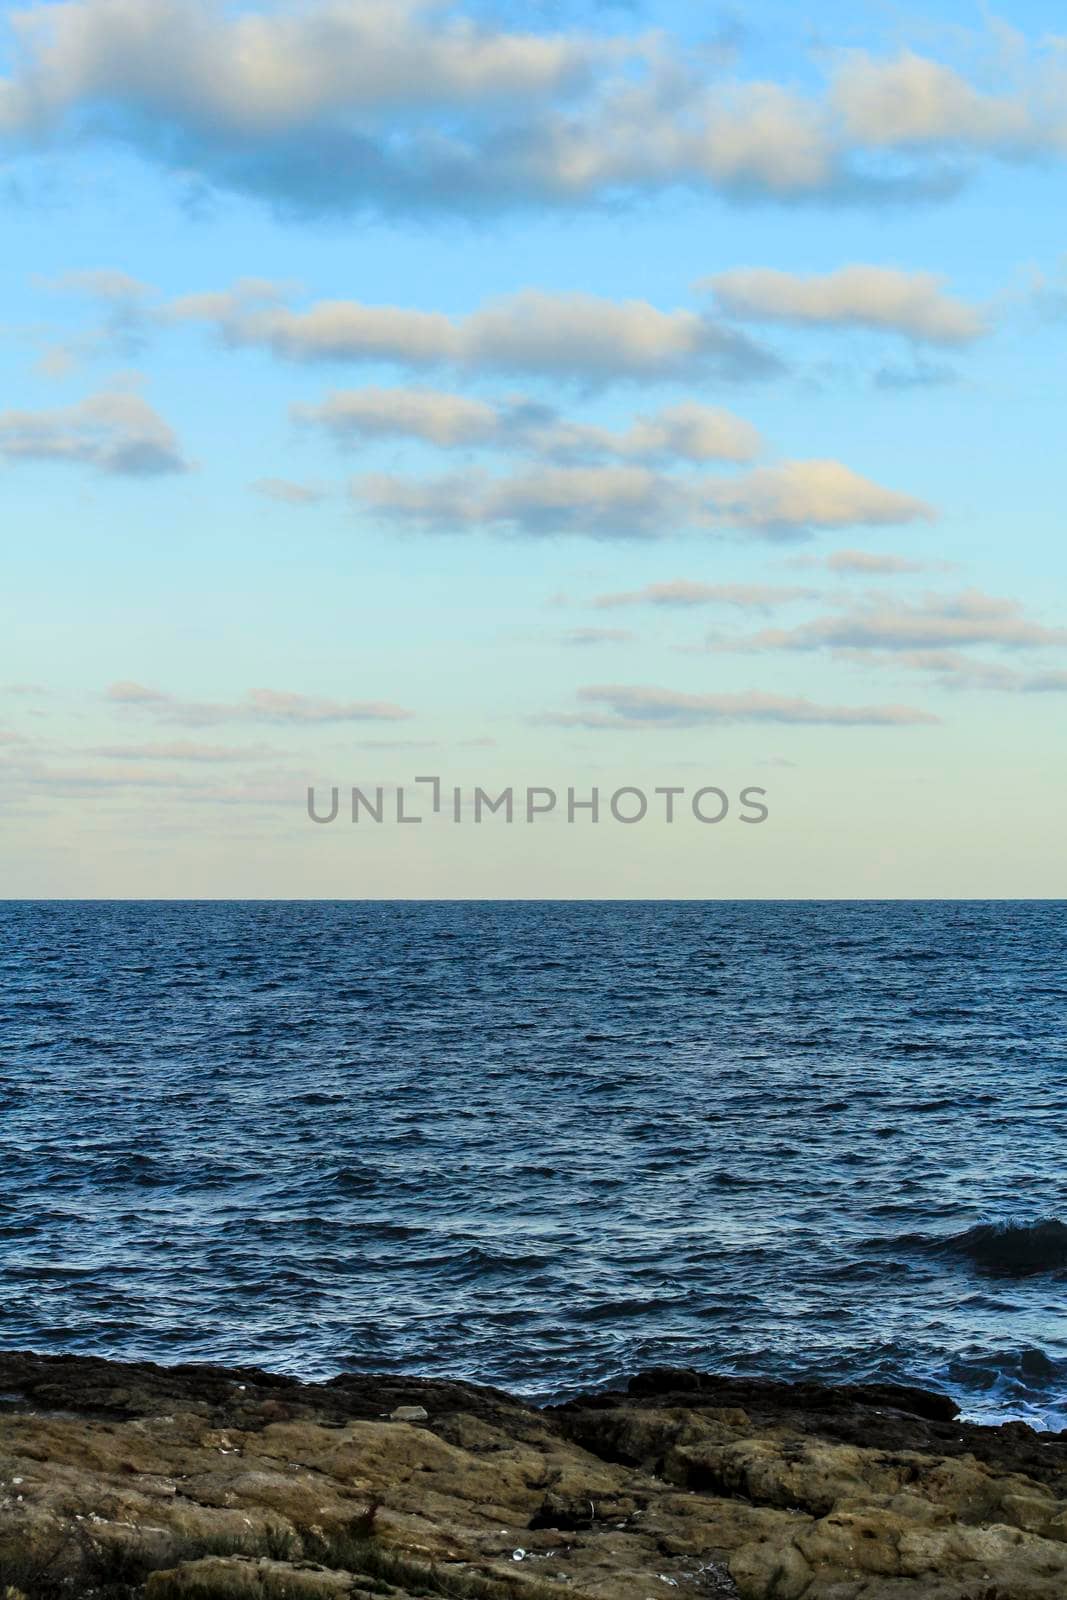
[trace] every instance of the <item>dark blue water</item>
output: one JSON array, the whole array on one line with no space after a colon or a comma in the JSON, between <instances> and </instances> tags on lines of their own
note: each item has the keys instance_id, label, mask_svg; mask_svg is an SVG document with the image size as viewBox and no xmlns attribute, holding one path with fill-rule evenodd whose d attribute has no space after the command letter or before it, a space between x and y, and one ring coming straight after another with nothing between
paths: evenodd
<instances>
[{"instance_id":1,"label":"dark blue water","mask_svg":"<svg viewBox=\"0 0 1067 1600\"><path fill-rule=\"evenodd\" d=\"M318 1376L346 1368L464 1374L545 1396L664 1360L726 1371L934 1381L962 1397L969 1415L1067 1421L1067 1059L1067 941L1062 903L335 903L10 903L0 907L0 1344L120 1355L247 1362Z\"/></svg>"}]
</instances>

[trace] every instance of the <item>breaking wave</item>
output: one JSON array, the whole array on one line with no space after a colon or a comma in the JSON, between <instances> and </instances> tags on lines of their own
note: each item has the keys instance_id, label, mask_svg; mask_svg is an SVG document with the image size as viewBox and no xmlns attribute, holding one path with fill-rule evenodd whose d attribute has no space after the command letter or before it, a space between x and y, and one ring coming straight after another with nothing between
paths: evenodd
<instances>
[{"instance_id":1,"label":"breaking wave","mask_svg":"<svg viewBox=\"0 0 1067 1600\"><path fill-rule=\"evenodd\" d=\"M1014 1220L997 1220L978 1224L956 1235L930 1243L939 1253L966 1258L985 1271L1009 1277L1026 1277L1043 1273L1058 1273L1067 1269L1067 1225L1054 1216L1030 1221Z\"/></svg>"}]
</instances>

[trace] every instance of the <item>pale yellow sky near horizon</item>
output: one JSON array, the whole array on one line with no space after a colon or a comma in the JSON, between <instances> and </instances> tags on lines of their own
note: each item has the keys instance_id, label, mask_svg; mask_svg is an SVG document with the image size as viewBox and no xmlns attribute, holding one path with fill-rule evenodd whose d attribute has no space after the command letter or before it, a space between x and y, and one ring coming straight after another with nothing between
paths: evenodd
<instances>
[{"instance_id":1,"label":"pale yellow sky near horizon","mask_svg":"<svg viewBox=\"0 0 1067 1600\"><path fill-rule=\"evenodd\" d=\"M315 824L307 816L306 785L293 778L291 799L199 800L157 789L139 799L84 793L59 800L39 794L12 815L0 850L5 898L640 898L1056 898L1067 895L1067 871L1057 796L1063 792L1064 757L991 761L985 755L940 748L923 769L897 763L889 743L858 761L843 748L819 761L758 765L737 760L617 766L609 762L506 767L487 750L444 761L407 750L375 763L375 777L355 776L373 802L376 782L383 785L383 822L348 820L352 777L335 758L310 775L320 815L328 815L332 782L338 785L340 812L332 824ZM488 815L476 825L471 808L476 785L494 796L510 784L515 797L514 821ZM706 785L722 788L732 805L718 824L700 823L691 812L692 795ZM624 786L640 788L649 803L644 819L627 825L612 819L609 797ZM555 788L556 809L527 823L523 809L526 786ZM740 792L762 787L769 816L757 824L741 822ZM594 825L583 807L566 819L568 787L580 802L599 789L601 819ZM434 817L428 787L411 780L436 771L443 779L442 813ZM398 824L390 780L405 787L405 814L423 816L419 824ZM655 787L681 786L670 826ZM458 781L463 797L462 821L454 822L452 788ZM641 802L630 793L619 798L618 810L632 815ZM722 808L716 795L700 802L707 816Z\"/></svg>"}]
</instances>

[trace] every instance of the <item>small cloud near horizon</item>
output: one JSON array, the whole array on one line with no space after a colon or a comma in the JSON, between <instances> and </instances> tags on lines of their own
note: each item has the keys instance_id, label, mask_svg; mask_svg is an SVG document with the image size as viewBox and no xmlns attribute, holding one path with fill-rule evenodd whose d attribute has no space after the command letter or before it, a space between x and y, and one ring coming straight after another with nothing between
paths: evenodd
<instances>
[{"instance_id":1,"label":"small cloud near horizon","mask_svg":"<svg viewBox=\"0 0 1067 1600\"><path fill-rule=\"evenodd\" d=\"M249 485L251 491L261 496L283 503L301 506L307 506L320 503L325 497L324 491L283 478L267 477L256 480Z\"/></svg>"},{"instance_id":2,"label":"small cloud near horizon","mask_svg":"<svg viewBox=\"0 0 1067 1600\"><path fill-rule=\"evenodd\" d=\"M546 725L604 730L627 728L655 729L740 724L778 723L847 727L866 726L896 727L940 724L940 717L915 707L897 704L866 706L821 705L807 699L753 691L717 694L690 694L653 686L595 685L578 688L576 698L593 706L607 706L607 712L598 710L540 714L534 721Z\"/></svg>"},{"instance_id":3,"label":"small cloud near horizon","mask_svg":"<svg viewBox=\"0 0 1067 1600\"><path fill-rule=\"evenodd\" d=\"M250 690L242 703L220 703L182 700L168 693L131 681L120 681L108 686L105 697L113 703L145 711L159 721L190 726L207 726L228 722L248 722L300 726L345 722L406 720L415 715L413 711L390 702L376 701L340 701L263 688Z\"/></svg>"},{"instance_id":4,"label":"small cloud near horizon","mask_svg":"<svg viewBox=\"0 0 1067 1600\"><path fill-rule=\"evenodd\" d=\"M561 634L561 642L567 646L584 647L631 642L636 636L632 631L623 629L601 628L576 628Z\"/></svg>"}]
</instances>

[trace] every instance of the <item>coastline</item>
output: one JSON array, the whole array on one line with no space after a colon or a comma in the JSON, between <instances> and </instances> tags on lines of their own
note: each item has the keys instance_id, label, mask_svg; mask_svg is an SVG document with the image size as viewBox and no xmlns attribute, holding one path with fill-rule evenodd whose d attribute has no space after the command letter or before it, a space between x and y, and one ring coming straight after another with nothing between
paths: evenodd
<instances>
[{"instance_id":1,"label":"coastline","mask_svg":"<svg viewBox=\"0 0 1067 1600\"><path fill-rule=\"evenodd\" d=\"M920 1389L732 1378L665 1367L638 1374L624 1390L596 1391L544 1408L498 1389L437 1379L346 1374L315 1384L250 1368L122 1363L91 1357L0 1352L0 1596L159 1600L393 1595L543 1600L558 1593L591 1600L647 1600L661 1595L780 1600L1059 1600L1067 1591L1067 1433L1038 1433L1022 1422L991 1426L964 1422L949 1397Z\"/></svg>"}]
</instances>

